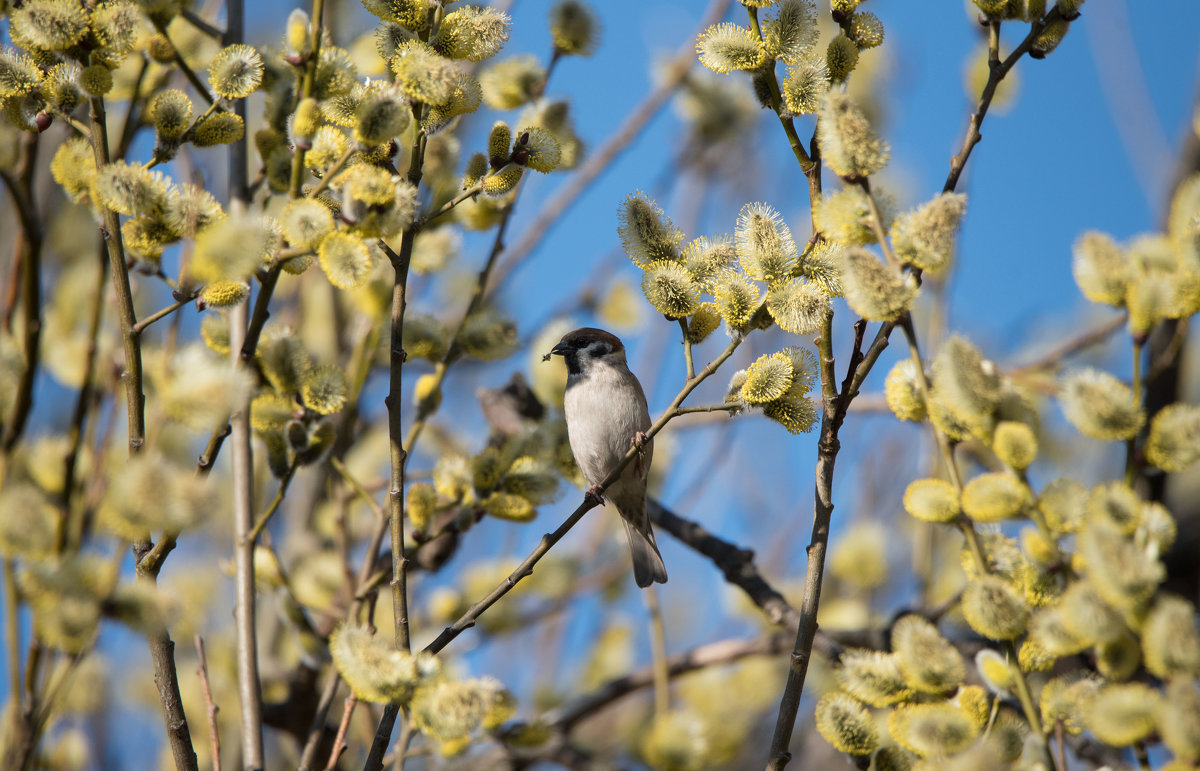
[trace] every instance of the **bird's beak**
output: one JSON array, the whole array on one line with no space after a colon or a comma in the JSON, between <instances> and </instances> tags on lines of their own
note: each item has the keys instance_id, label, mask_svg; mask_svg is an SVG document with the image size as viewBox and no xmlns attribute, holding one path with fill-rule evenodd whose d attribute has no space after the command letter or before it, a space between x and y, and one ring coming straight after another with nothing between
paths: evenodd
<instances>
[{"instance_id":1,"label":"bird's beak","mask_svg":"<svg viewBox=\"0 0 1200 771\"><path fill-rule=\"evenodd\" d=\"M571 351L570 346L562 342L560 342L551 349L550 354L553 355L561 355L565 356L570 349Z\"/></svg>"}]
</instances>

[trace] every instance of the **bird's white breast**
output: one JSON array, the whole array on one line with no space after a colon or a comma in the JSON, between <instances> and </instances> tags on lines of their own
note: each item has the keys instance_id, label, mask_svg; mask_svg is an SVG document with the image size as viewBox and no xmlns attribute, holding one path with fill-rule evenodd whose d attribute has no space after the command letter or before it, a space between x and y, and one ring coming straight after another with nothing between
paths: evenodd
<instances>
[{"instance_id":1,"label":"bird's white breast","mask_svg":"<svg viewBox=\"0 0 1200 771\"><path fill-rule=\"evenodd\" d=\"M587 372L571 379L565 394L564 404L571 448L584 475L592 484L600 483L629 450L635 433L648 430L650 422L644 394L631 373L611 366L591 366ZM645 461L641 465L643 478L649 466L651 448L647 446Z\"/></svg>"}]
</instances>

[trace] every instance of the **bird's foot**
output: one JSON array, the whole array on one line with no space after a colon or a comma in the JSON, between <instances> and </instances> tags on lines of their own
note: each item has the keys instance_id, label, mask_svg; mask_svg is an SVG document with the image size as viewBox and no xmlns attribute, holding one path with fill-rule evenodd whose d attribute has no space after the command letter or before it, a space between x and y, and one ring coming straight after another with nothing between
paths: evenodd
<instances>
[{"instance_id":1,"label":"bird's foot","mask_svg":"<svg viewBox=\"0 0 1200 771\"><path fill-rule=\"evenodd\" d=\"M585 500L588 501L593 502L597 505L601 506L605 505L605 499L601 493L599 485L593 485L585 491Z\"/></svg>"},{"instance_id":2,"label":"bird's foot","mask_svg":"<svg viewBox=\"0 0 1200 771\"><path fill-rule=\"evenodd\" d=\"M641 474L644 470L645 455L644 448L650 441L644 432L639 431L634 434L632 441L632 445L637 451L637 455L635 459L636 469Z\"/></svg>"}]
</instances>

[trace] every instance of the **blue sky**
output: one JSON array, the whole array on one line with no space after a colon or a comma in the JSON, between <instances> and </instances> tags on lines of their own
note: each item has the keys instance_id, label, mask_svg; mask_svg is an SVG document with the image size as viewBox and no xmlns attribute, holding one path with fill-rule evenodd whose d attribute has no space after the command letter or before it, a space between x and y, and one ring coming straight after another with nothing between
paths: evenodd
<instances>
[{"instance_id":1,"label":"blue sky","mask_svg":"<svg viewBox=\"0 0 1200 771\"><path fill-rule=\"evenodd\" d=\"M1070 244L1086 229L1102 229L1122 240L1158 226L1173 162L1190 121L1200 67L1200 1L1090 0L1061 47L1043 61L1021 60L1019 94L1006 114L991 113L958 191L969 194L969 208L960 243L959 268L949 287L950 327L964 331L1000 359L1041 334L1067 335L1091 312L1070 279ZM886 57L881 130L892 145L893 161L881 181L907 206L940 192L951 155L960 147L972 101L963 90L963 62L983 41L961 0L870 0L863 7L879 16L887 31L884 49L866 52L863 57ZM809 521L814 437L789 440L780 427L749 417L736 423L725 436L732 461L696 506L683 512L723 535L758 549L778 576L801 574ZM521 323L544 318L617 248L615 208L628 192L656 187L677 148L680 118L667 108L557 225L500 295ZM571 98L577 130L592 149L603 142L651 87L653 63L691 37L706 3L604 0L595 4L605 26L604 40L593 58L567 58L555 72L548 94ZM690 236L730 231L742 202L763 199L781 210L799 234L807 217L807 192L779 126L763 111L758 131L745 137L745 179L731 180L753 192L746 198L716 193ZM651 395L652 411L663 408L677 387L675 329L646 310L644 332L625 339ZM505 523L482 524L478 552L522 554L571 507L571 494L517 534ZM720 581L708 566L663 536L659 538L672 576L663 596L682 600L699 587L719 597ZM528 52L543 57L549 48L545 0L519 0L513 5L514 33L503 55ZM523 193L508 237L511 244L565 176L534 180ZM292 2L251 4L251 42L274 43ZM707 450L689 456L681 434L681 459L663 494L668 505L686 501ZM852 495L844 481L862 457L875 421L850 421L836 495ZM526 361L523 355L504 365L483 369L464 367L450 381L467 399L478 385L495 385ZM671 650L740 628L726 617L705 628L693 619L672 633ZM370 21L353 0L345 0L332 15L341 30L362 31ZM479 266L491 236L467 239L460 265ZM736 498L731 481L757 483L772 490L769 501ZM621 259L594 289L602 293L610 280L638 281L635 267ZM584 607L568 636L582 642L597 631ZM504 668L508 662L484 651L471 662L480 672ZM464 156L482 145L481 129L495 118L487 116L464 138ZM658 198L669 215L685 194L677 186ZM579 549L587 536L575 531L562 547ZM901 476L911 471L911 460L902 459L888 473ZM721 377L696 403L712 399L727 380ZM1006 50L1019 40L1015 23L1004 36ZM145 659L144 644L134 639L125 647ZM601 526L593 516L580 527L586 534ZM714 354L724 342L703 345L700 356ZM628 616L640 619L640 603L629 602ZM803 138L812 133L809 119L797 123ZM736 3L729 18L741 22L745 15ZM754 343L755 354L766 350L775 340ZM160 725L151 719L147 726L155 737ZM477 631L460 640L468 648ZM882 361L873 387L887 369Z\"/></svg>"}]
</instances>

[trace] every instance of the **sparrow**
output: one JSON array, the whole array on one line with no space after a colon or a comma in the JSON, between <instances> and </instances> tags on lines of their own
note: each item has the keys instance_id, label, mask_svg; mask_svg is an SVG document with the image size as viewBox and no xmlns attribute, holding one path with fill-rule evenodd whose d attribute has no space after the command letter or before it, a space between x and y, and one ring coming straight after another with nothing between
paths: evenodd
<instances>
[{"instance_id":1,"label":"sparrow","mask_svg":"<svg viewBox=\"0 0 1200 771\"><path fill-rule=\"evenodd\" d=\"M653 447L645 435L651 424L646 398L640 383L627 366L624 346L617 337L606 331L594 328L581 328L566 334L550 353L563 357L568 373L564 402L569 441L575 460L591 486L585 495L603 502L598 486L620 462L632 446L638 447L640 454L604 492L620 513L628 537L636 584L644 589L653 582L666 583L667 575L646 511L646 483Z\"/></svg>"}]
</instances>

